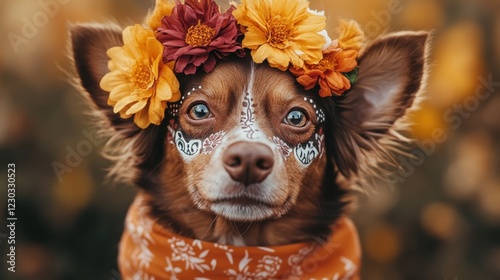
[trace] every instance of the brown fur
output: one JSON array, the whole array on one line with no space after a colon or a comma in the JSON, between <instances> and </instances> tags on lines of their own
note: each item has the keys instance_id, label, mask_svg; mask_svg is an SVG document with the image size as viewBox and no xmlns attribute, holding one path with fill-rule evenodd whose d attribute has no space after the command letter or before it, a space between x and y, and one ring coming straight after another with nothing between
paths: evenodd
<instances>
[{"instance_id":1,"label":"brown fur","mask_svg":"<svg viewBox=\"0 0 500 280\"><path fill-rule=\"evenodd\" d=\"M323 241L331 234L331 228L348 202L348 190L358 185L366 187L365 175L382 174L378 170L380 163L389 164L393 158L393 153L401 153L400 138L397 130L407 109L411 107L425 76L426 33L408 33L391 35L378 40L368 47L359 60L360 74L358 83L344 97L318 98L317 88L305 92L288 73L271 68L265 63L256 67L254 92L260 128L267 135L277 135L292 147L309 139L316 129L315 114L310 104L302 100L304 96L313 99L326 113L325 135L326 139L326 153L305 169L292 160L286 161L280 179L280 190L274 199L273 218L257 221L232 221L211 212L203 190L195 183L204 179L202 174L210 155L201 155L191 162L185 163L174 145L167 140L168 117L158 126L151 126L144 130L139 129L129 120L120 119L106 103L108 94L98 88L98 82L106 72L107 59L104 54L109 47L121 44L119 30L115 28L88 26L75 26L72 30L72 49L77 73L85 94L90 97L101 117L107 119L113 136L107 147L116 163L112 173L152 195L151 214L164 226L179 234L204 240L236 244L238 239L247 245L269 246L304 241ZM221 130L228 131L238 124L240 111L234 109L240 104L251 66L250 59L230 58L225 62L220 62L212 74L199 74L180 78L182 94L194 85L203 84L203 94L194 94L187 99L180 110L179 126L191 137L202 138ZM200 123L194 123L182 117L194 100L209 103L215 119ZM302 108L310 115L311 125L301 130L279 125L287 112L294 107ZM392 96L387 96L385 90L395 88Z\"/></svg>"}]
</instances>

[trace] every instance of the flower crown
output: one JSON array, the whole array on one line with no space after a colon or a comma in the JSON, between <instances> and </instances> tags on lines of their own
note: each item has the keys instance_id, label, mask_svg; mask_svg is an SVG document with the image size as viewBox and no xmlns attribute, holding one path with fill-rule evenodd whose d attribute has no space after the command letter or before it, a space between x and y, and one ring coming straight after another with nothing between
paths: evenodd
<instances>
[{"instance_id":1,"label":"flower crown","mask_svg":"<svg viewBox=\"0 0 500 280\"><path fill-rule=\"evenodd\" d=\"M357 57L364 40L363 32L355 21L339 20L338 39L331 41L326 30L326 19L323 12L310 10L308 0L242 0L240 5L232 4L226 12L222 12L214 0L157 0L154 10L148 17L144 26L137 24L123 29L123 46L110 48L106 54L111 58L108 64L109 72L102 79L100 85L102 89L110 93L108 103L123 118L134 117L134 122L143 129L151 124L160 125L168 102L177 102L180 97L179 84L176 73L187 75L194 74L201 69L207 73L211 72L219 61L232 54L242 57L248 53L244 49L250 50L250 55L255 63L263 63L266 59L270 66L285 71L289 71L297 78L297 82L309 90L319 85L319 93L321 97L339 96L349 89L357 76Z\"/></svg>"}]
</instances>

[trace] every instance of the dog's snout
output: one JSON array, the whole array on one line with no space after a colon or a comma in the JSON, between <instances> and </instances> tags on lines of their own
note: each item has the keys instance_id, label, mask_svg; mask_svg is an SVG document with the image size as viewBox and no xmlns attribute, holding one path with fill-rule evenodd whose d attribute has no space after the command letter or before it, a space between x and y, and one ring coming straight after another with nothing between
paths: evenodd
<instances>
[{"instance_id":1,"label":"dog's snout","mask_svg":"<svg viewBox=\"0 0 500 280\"><path fill-rule=\"evenodd\" d=\"M244 142L243 141L231 144L224 153L223 158L223 164L225 169L233 180L243 183L247 186L251 184L261 182L271 173L274 163L274 159L272 151L267 145L258 143Z\"/></svg>"}]
</instances>

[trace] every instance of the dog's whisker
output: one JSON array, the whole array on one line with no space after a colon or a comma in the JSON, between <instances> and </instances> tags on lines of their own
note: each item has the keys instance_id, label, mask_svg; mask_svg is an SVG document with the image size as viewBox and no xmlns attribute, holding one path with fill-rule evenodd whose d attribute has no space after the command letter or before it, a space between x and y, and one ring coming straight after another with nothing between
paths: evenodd
<instances>
[{"instance_id":1,"label":"dog's whisker","mask_svg":"<svg viewBox=\"0 0 500 280\"><path fill-rule=\"evenodd\" d=\"M148 174L148 176L152 175L158 168L159 167L166 161L166 157L165 157L151 170Z\"/></svg>"},{"instance_id":2,"label":"dog's whisker","mask_svg":"<svg viewBox=\"0 0 500 280\"><path fill-rule=\"evenodd\" d=\"M252 226L253 222L254 221L250 221L250 222L245 230L245 231L242 232L241 235L243 238L243 235L247 233Z\"/></svg>"},{"instance_id":3,"label":"dog's whisker","mask_svg":"<svg viewBox=\"0 0 500 280\"><path fill-rule=\"evenodd\" d=\"M214 225L216 221L219 216L220 215L216 215L211 222L207 228L205 232L201 237L200 239L202 239L206 236L207 236L210 230Z\"/></svg>"}]
</instances>

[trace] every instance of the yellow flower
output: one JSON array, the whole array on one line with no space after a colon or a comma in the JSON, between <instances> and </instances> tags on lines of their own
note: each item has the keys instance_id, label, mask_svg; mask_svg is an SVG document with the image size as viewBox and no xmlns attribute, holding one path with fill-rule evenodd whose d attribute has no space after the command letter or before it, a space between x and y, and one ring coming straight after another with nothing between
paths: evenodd
<instances>
[{"instance_id":1,"label":"yellow flower","mask_svg":"<svg viewBox=\"0 0 500 280\"><path fill-rule=\"evenodd\" d=\"M179 83L172 69L174 63L164 64L162 60L163 45L155 38L153 31L145 28L140 25L126 27L123 33L124 46L110 48L106 53L111 59L108 64L109 72L102 78L100 85L103 90L110 92L108 104L114 107L114 113L119 113L122 118L128 118L135 114L134 121L139 127L144 129L151 124L159 125L163 119L167 102L175 102L180 98Z\"/></svg>"},{"instance_id":2,"label":"yellow flower","mask_svg":"<svg viewBox=\"0 0 500 280\"><path fill-rule=\"evenodd\" d=\"M340 18L339 23L339 29L338 47L344 50L354 50L359 51L361 48L365 39L364 34L361 28L357 22L353 20L349 20L349 21Z\"/></svg>"},{"instance_id":3,"label":"yellow flower","mask_svg":"<svg viewBox=\"0 0 500 280\"><path fill-rule=\"evenodd\" d=\"M245 36L242 43L243 47L251 49L253 60L257 63L262 63L266 58L270 66L286 71L290 63L296 67L303 67L304 62L311 63L318 63L322 58L322 48L326 40L319 32L323 31L326 25L326 18L323 16L308 10L309 1L305 0L242 0L242 2L233 13L239 24L245 27Z\"/></svg>"},{"instance_id":4,"label":"yellow flower","mask_svg":"<svg viewBox=\"0 0 500 280\"><path fill-rule=\"evenodd\" d=\"M154 30L158 29L161 25L161 20L166 16L170 16L175 5L175 2L171 0L156 0L155 7L153 11L146 20L146 22L151 29Z\"/></svg>"}]
</instances>

